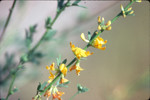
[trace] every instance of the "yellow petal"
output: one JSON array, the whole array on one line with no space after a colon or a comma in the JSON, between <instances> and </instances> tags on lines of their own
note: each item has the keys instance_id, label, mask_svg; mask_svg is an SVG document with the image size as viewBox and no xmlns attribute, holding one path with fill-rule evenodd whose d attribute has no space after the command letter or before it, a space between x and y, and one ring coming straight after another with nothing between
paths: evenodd
<instances>
[{"instance_id":1,"label":"yellow petal","mask_svg":"<svg viewBox=\"0 0 150 100\"><path fill-rule=\"evenodd\" d=\"M100 31L101 30L101 26L99 24L98 26L98 30Z\"/></svg>"},{"instance_id":2,"label":"yellow petal","mask_svg":"<svg viewBox=\"0 0 150 100\"><path fill-rule=\"evenodd\" d=\"M71 71L76 69L76 65L73 65L72 68L71 66L69 70Z\"/></svg>"},{"instance_id":3,"label":"yellow petal","mask_svg":"<svg viewBox=\"0 0 150 100\"><path fill-rule=\"evenodd\" d=\"M46 68L47 70L51 70L50 69L47 65Z\"/></svg>"},{"instance_id":4,"label":"yellow petal","mask_svg":"<svg viewBox=\"0 0 150 100\"><path fill-rule=\"evenodd\" d=\"M60 84L68 82L69 80L65 78L61 78L60 83Z\"/></svg>"},{"instance_id":5,"label":"yellow petal","mask_svg":"<svg viewBox=\"0 0 150 100\"><path fill-rule=\"evenodd\" d=\"M113 27L109 26L105 29L107 30L111 30L111 28Z\"/></svg>"},{"instance_id":6,"label":"yellow petal","mask_svg":"<svg viewBox=\"0 0 150 100\"><path fill-rule=\"evenodd\" d=\"M109 20L106 24L106 26L110 26L111 25L111 21Z\"/></svg>"},{"instance_id":7,"label":"yellow petal","mask_svg":"<svg viewBox=\"0 0 150 100\"><path fill-rule=\"evenodd\" d=\"M133 14L134 13L133 9L129 14Z\"/></svg>"},{"instance_id":8,"label":"yellow petal","mask_svg":"<svg viewBox=\"0 0 150 100\"><path fill-rule=\"evenodd\" d=\"M132 7L128 8L127 12L128 11L132 10Z\"/></svg>"},{"instance_id":9,"label":"yellow petal","mask_svg":"<svg viewBox=\"0 0 150 100\"><path fill-rule=\"evenodd\" d=\"M65 77L67 73L67 66L66 68L65 64L61 64L59 68L61 72L62 72Z\"/></svg>"},{"instance_id":10,"label":"yellow petal","mask_svg":"<svg viewBox=\"0 0 150 100\"><path fill-rule=\"evenodd\" d=\"M85 70L83 69L79 66L78 65L76 69L76 73L79 77L80 73L79 75L80 71Z\"/></svg>"},{"instance_id":11,"label":"yellow petal","mask_svg":"<svg viewBox=\"0 0 150 100\"><path fill-rule=\"evenodd\" d=\"M54 71L56 69L54 67L55 63L53 62L50 67L51 68L49 69Z\"/></svg>"},{"instance_id":12,"label":"yellow petal","mask_svg":"<svg viewBox=\"0 0 150 100\"><path fill-rule=\"evenodd\" d=\"M82 40L88 43L90 41L86 39L84 33L83 34L82 32L80 36Z\"/></svg>"},{"instance_id":13,"label":"yellow petal","mask_svg":"<svg viewBox=\"0 0 150 100\"><path fill-rule=\"evenodd\" d=\"M120 7L123 12L124 10L123 5L121 3Z\"/></svg>"},{"instance_id":14,"label":"yellow petal","mask_svg":"<svg viewBox=\"0 0 150 100\"><path fill-rule=\"evenodd\" d=\"M98 16L98 21L99 25L101 22L101 18L102 17Z\"/></svg>"}]
</instances>

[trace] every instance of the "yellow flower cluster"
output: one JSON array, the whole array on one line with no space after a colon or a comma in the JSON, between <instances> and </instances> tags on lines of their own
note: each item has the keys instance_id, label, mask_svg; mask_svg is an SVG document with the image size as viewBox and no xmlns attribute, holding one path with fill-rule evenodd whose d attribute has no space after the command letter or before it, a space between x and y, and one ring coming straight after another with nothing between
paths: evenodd
<instances>
[{"instance_id":1,"label":"yellow flower cluster","mask_svg":"<svg viewBox=\"0 0 150 100\"><path fill-rule=\"evenodd\" d=\"M97 28L99 31L104 30L111 30L111 26L109 25L111 25L111 21L110 20L105 24L104 25L105 20L104 22L104 17L100 18L102 17L100 15L98 18L98 28Z\"/></svg>"},{"instance_id":2,"label":"yellow flower cluster","mask_svg":"<svg viewBox=\"0 0 150 100\"><path fill-rule=\"evenodd\" d=\"M66 76L67 72L67 68L65 64L60 64L59 69L57 69L54 67L55 63L53 63L49 66L46 66L46 69L49 70L50 75L49 78L48 83L52 82L55 77L55 74L57 74L59 70L62 74L63 74L60 81L60 84L67 82L68 80L63 77ZM56 71L56 73L54 74L50 71Z\"/></svg>"},{"instance_id":3,"label":"yellow flower cluster","mask_svg":"<svg viewBox=\"0 0 150 100\"><path fill-rule=\"evenodd\" d=\"M131 7L126 10L124 9L123 5L120 6L122 13L122 15L125 19L127 15L134 15L134 11L132 9L132 7Z\"/></svg>"},{"instance_id":4,"label":"yellow flower cluster","mask_svg":"<svg viewBox=\"0 0 150 100\"><path fill-rule=\"evenodd\" d=\"M51 96L52 93L52 96L53 100L55 99L62 100L61 97L64 93L65 92L62 92L58 91L58 90L56 86L54 87L53 85L50 89L45 92L44 96L48 98L47 99Z\"/></svg>"},{"instance_id":5,"label":"yellow flower cluster","mask_svg":"<svg viewBox=\"0 0 150 100\"><path fill-rule=\"evenodd\" d=\"M95 39L94 40L92 43L92 46L99 49L104 50L107 48L102 46L107 43L107 40L103 41L105 40L99 36ZM80 33L82 34L80 36L82 40L89 43L89 40L86 39L84 33Z\"/></svg>"},{"instance_id":6,"label":"yellow flower cluster","mask_svg":"<svg viewBox=\"0 0 150 100\"><path fill-rule=\"evenodd\" d=\"M74 47L76 46L70 42L70 46L72 51L74 54L76 58L76 63L72 66L71 66L69 70L72 71L72 70L76 70L76 73L79 77L81 71L85 70L84 69L80 67L80 61L81 59L89 56L93 54L92 52L88 51L85 50L78 47ZM48 83L52 82L56 76L55 75L59 72L63 73L62 74L60 79L59 84L62 84L68 82L68 80L64 78L67 74L68 69L67 68L65 64L63 63L60 64L58 68L54 68L55 64L54 61L50 66L46 66L46 69L49 70L50 75L49 78ZM53 100L56 99L61 100L61 96L65 93L63 92L59 92L56 86L52 86L50 89L45 92L44 96L46 96L48 98L52 95ZM106 50L104 49L107 48L102 46L107 43L107 40L104 41L99 35L97 38L96 37L90 45L94 47L102 50ZM104 24L104 18L102 18L102 22L99 15L98 20L99 25L98 30L111 30L111 21L108 21L104 26L103 22ZM82 40L88 43L91 41L89 39L88 41L85 37L84 33L82 33L80 37L81 37ZM55 74L52 73L52 71L55 71Z\"/></svg>"}]
</instances>

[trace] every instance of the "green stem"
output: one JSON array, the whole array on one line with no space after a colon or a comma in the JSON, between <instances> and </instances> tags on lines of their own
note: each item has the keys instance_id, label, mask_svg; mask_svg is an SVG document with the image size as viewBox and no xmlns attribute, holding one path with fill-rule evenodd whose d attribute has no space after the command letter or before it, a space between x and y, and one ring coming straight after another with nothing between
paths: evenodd
<instances>
[{"instance_id":1,"label":"green stem","mask_svg":"<svg viewBox=\"0 0 150 100\"><path fill-rule=\"evenodd\" d=\"M40 93L40 95L41 95L47 91L57 80L57 78L58 80L61 75L61 71L55 78L47 87L48 88L45 88L43 92ZM95 35L91 41L84 47L84 50L86 50L94 40L96 38L105 30L101 30L100 32L99 30L99 33ZM67 68L68 68L78 59L74 58L73 59L67 66ZM113 22L119 18L121 13L121 11L119 14L112 19L112 23ZM132 3L133 5L133 2L130 2L126 7L125 9L128 9L129 8ZM76 93L75 95L77 95Z\"/></svg>"},{"instance_id":2,"label":"green stem","mask_svg":"<svg viewBox=\"0 0 150 100\"><path fill-rule=\"evenodd\" d=\"M76 96L80 93L78 92L77 92L68 100L73 100L75 97Z\"/></svg>"},{"instance_id":3,"label":"green stem","mask_svg":"<svg viewBox=\"0 0 150 100\"><path fill-rule=\"evenodd\" d=\"M9 11L10 11L5 24L2 32L0 36L0 42L1 42L3 37L5 33L10 20L11 16L13 12L13 10L15 6L17 0L14 0L12 6Z\"/></svg>"},{"instance_id":4,"label":"green stem","mask_svg":"<svg viewBox=\"0 0 150 100\"><path fill-rule=\"evenodd\" d=\"M60 10L56 15L52 22L50 26L50 28L47 28L44 34L34 47L30 50L29 50L28 54L29 54L35 51L35 49L37 49L47 34L47 31L52 28L53 25L63 10Z\"/></svg>"},{"instance_id":5,"label":"green stem","mask_svg":"<svg viewBox=\"0 0 150 100\"><path fill-rule=\"evenodd\" d=\"M8 100L8 98L11 94L12 89L14 81L15 81L16 75L16 74L12 76L12 80L10 85L8 94L7 95L6 100Z\"/></svg>"},{"instance_id":6,"label":"green stem","mask_svg":"<svg viewBox=\"0 0 150 100\"><path fill-rule=\"evenodd\" d=\"M59 16L66 7L66 6L63 8L58 12L57 13L50 26L50 28L47 28L46 32L44 34L41 38L33 48L27 52L27 54L28 56L36 50L34 49L37 49L42 42L44 38L47 33L47 30L51 29L53 25ZM20 61L17 67L17 70L14 72L11 83L9 87L8 96L7 94L6 100L8 100L8 98L11 94L12 87L14 83L16 76L17 73L20 68L18 67L24 64L24 62L22 63L20 58ZM51 83L44 91L45 94L46 90L48 90L51 86L52 84L56 82L56 81L59 77L61 74L60 72L55 79L54 79L52 83L51 81Z\"/></svg>"},{"instance_id":7,"label":"green stem","mask_svg":"<svg viewBox=\"0 0 150 100\"><path fill-rule=\"evenodd\" d=\"M21 67L19 67L21 63L20 61L15 72L13 72L12 76L12 80L9 87L8 93L6 97L6 100L8 100L8 99L11 94L12 88L16 78L16 74L20 68Z\"/></svg>"}]
</instances>

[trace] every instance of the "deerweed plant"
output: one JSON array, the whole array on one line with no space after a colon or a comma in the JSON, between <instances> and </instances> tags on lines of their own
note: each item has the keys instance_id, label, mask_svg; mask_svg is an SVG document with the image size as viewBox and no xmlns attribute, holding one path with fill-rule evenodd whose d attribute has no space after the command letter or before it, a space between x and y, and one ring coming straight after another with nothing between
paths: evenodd
<instances>
[{"instance_id":1,"label":"deerweed plant","mask_svg":"<svg viewBox=\"0 0 150 100\"><path fill-rule=\"evenodd\" d=\"M106 24L104 18L105 17L98 16L98 26L96 31L91 35L90 31L89 33L88 31L88 39L86 39L84 33L81 33L80 38L88 44L83 48L83 49L79 47L75 47L75 45L70 42L70 46L72 51L75 56L75 58L67 65L66 66L67 60L66 58L64 61L61 61L61 58L57 58L57 68L54 67L55 63L53 62L50 66L46 66L46 69L49 71L50 75L49 77L48 84L46 84L47 82L43 83L44 84L39 84L37 90L37 95L31 99L36 100L41 99L41 97L44 93L44 95L48 100L51 95L52 95L52 100L56 99L61 100L62 100L61 97L64 93L64 92L59 91L57 87L66 87L67 83L68 85L70 81L64 77L67 75L68 69L70 70L68 71L76 70L77 77L78 76L79 76L81 71L85 70L84 69L80 67L80 62L85 59L84 58L89 56L93 54L92 52L88 51L86 51L88 47L92 46L93 47L97 48L101 50L105 50L106 48L107 47L102 45L105 45L107 42L107 40L104 40L101 36L100 38L100 34L106 30L110 31L112 29L111 25L115 20L121 16L122 16L125 18L127 17L125 16L132 15L133 17L134 13L134 12L130 6L131 5L135 2L141 2L141 0L131 0L130 2L124 9L122 5L121 6L121 12L115 17L111 20L109 20ZM77 94L82 93L88 91L88 89L84 87L83 87L79 84L78 83L77 89L78 89L77 93L70 98L70 100L72 100ZM54 71L54 74L51 72Z\"/></svg>"},{"instance_id":2,"label":"deerweed plant","mask_svg":"<svg viewBox=\"0 0 150 100\"><path fill-rule=\"evenodd\" d=\"M36 95L31 99L34 100L41 100L43 94L47 99L48 100L52 95L52 100L56 99L61 100L62 100L61 96L65 94L64 92L58 90L58 87L67 87L67 86L70 82L70 80L65 78L66 77L68 72L70 72L74 70L76 71L77 76L80 76L80 72L84 70L80 65L80 62L89 56L93 54L93 52L87 50L89 46L90 47L93 47L101 50L105 50L106 48L107 40L105 40L99 35L106 30L110 31L112 29L111 24L121 16L123 16L124 19L125 17L130 15L133 16L134 12L130 6L135 2L141 2L141 0L130 0L129 4L124 8L122 4L121 7L121 12L111 20L108 20L106 23L104 17L98 16L98 21L97 19L98 24L97 28L93 34L92 35L89 31L87 35L88 39L84 33L83 34L82 32L80 36L83 41L87 43L87 44L84 48L76 47L71 41L70 43L70 47L75 57L71 60L71 62L67 64L67 59L61 60L61 56L57 59L56 63L53 62L50 66L46 66L46 68L49 72L50 75L47 77L50 79L42 84L40 82L37 88L37 92ZM12 80L9 87L8 93L5 99L3 97L3 100L8 100L9 96L15 94L13 93L17 91L17 89L13 89L13 87L16 77L18 70L22 69L24 64L28 62L32 62L33 64L33 59L35 59L38 57L42 57L42 53L41 52L37 52L36 49L40 46L42 42L50 40L56 32L56 31L51 28L59 16L65 9L67 7L76 6L86 8L86 7L77 4L81 1L77 0L72 3L68 0L65 3L64 0L58 0L57 12L55 17L52 21L50 17L46 18L45 27L46 31L45 32L41 38L35 45L36 46L31 47L31 45L33 41L33 36L36 31L36 29L37 25L34 25L29 28L29 30L26 30L26 40L25 38L26 48L29 50L21 56L19 62L16 66L15 70L8 76L12 78ZM79 84L77 85L77 89L78 91L69 99L72 100L78 93L83 93L88 91L88 88L84 87ZM6 30L11 15L10 13L10 17L8 17L4 30ZM14 0L14 6L16 1L17 0ZM5 31L4 31L2 35L4 35Z\"/></svg>"}]
</instances>

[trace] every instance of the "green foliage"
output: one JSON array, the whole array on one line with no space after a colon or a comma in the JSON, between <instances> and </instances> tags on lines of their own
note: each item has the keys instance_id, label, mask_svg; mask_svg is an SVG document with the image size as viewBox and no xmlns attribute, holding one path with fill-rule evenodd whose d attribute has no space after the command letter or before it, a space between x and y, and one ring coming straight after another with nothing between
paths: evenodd
<instances>
[{"instance_id":1,"label":"green foliage","mask_svg":"<svg viewBox=\"0 0 150 100\"><path fill-rule=\"evenodd\" d=\"M51 17L48 17L45 22L45 28L52 28L50 27L51 23Z\"/></svg>"},{"instance_id":2,"label":"green foliage","mask_svg":"<svg viewBox=\"0 0 150 100\"><path fill-rule=\"evenodd\" d=\"M76 6L84 8L87 8L84 6L78 5L78 3L82 0L75 0L72 4L72 6Z\"/></svg>"},{"instance_id":3,"label":"green foliage","mask_svg":"<svg viewBox=\"0 0 150 100\"><path fill-rule=\"evenodd\" d=\"M88 40L92 39L91 38L91 34L88 30Z\"/></svg>"},{"instance_id":4,"label":"green foliage","mask_svg":"<svg viewBox=\"0 0 150 100\"><path fill-rule=\"evenodd\" d=\"M64 59L62 63L65 64L66 64L67 60L68 59Z\"/></svg>"},{"instance_id":5,"label":"green foliage","mask_svg":"<svg viewBox=\"0 0 150 100\"><path fill-rule=\"evenodd\" d=\"M71 82L69 81L58 85L58 87L63 87L67 88L69 83Z\"/></svg>"},{"instance_id":6,"label":"green foliage","mask_svg":"<svg viewBox=\"0 0 150 100\"><path fill-rule=\"evenodd\" d=\"M56 58L57 64L58 68L61 62L61 56L60 54L58 58Z\"/></svg>"},{"instance_id":7,"label":"green foliage","mask_svg":"<svg viewBox=\"0 0 150 100\"><path fill-rule=\"evenodd\" d=\"M62 9L64 6L64 0L57 0L58 2L58 7L57 5L58 9Z\"/></svg>"},{"instance_id":8,"label":"green foliage","mask_svg":"<svg viewBox=\"0 0 150 100\"><path fill-rule=\"evenodd\" d=\"M25 30L26 32L25 45L26 43L27 48L30 48L30 46L33 40L33 36L36 31L37 24L36 24L32 26L30 26L28 30Z\"/></svg>"},{"instance_id":9,"label":"green foliage","mask_svg":"<svg viewBox=\"0 0 150 100\"><path fill-rule=\"evenodd\" d=\"M4 57L5 61L4 59L5 63L4 65L0 65L0 85L5 85L5 81L6 83L7 81L11 76L13 71L12 69L15 68L13 67L17 65L16 64L14 60L15 55L13 54L11 54L5 53L5 59ZM2 76L5 76L5 78L2 78ZM8 73L9 73L9 74L8 75Z\"/></svg>"},{"instance_id":10,"label":"green foliage","mask_svg":"<svg viewBox=\"0 0 150 100\"><path fill-rule=\"evenodd\" d=\"M96 35L97 29L93 34L90 40L91 41L97 34Z\"/></svg>"},{"instance_id":11,"label":"green foliage","mask_svg":"<svg viewBox=\"0 0 150 100\"><path fill-rule=\"evenodd\" d=\"M26 54L22 55L20 59L22 63L24 63L28 61L28 56L29 55Z\"/></svg>"},{"instance_id":12,"label":"green foliage","mask_svg":"<svg viewBox=\"0 0 150 100\"><path fill-rule=\"evenodd\" d=\"M40 82L37 88L37 91L42 92L46 86L47 84L47 82L44 82L42 85Z\"/></svg>"},{"instance_id":13,"label":"green foliage","mask_svg":"<svg viewBox=\"0 0 150 100\"><path fill-rule=\"evenodd\" d=\"M14 88L11 92L11 94L13 94L18 91L18 88Z\"/></svg>"},{"instance_id":14,"label":"green foliage","mask_svg":"<svg viewBox=\"0 0 150 100\"><path fill-rule=\"evenodd\" d=\"M29 61L35 64L40 64L40 62L41 61L37 60L45 56L42 52L38 51L34 52L32 54L28 55Z\"/></svg>"},{"instance_id":15,"label":"green foliage","mask_svg":"<svg viewBox=\"0 0 150 100\"><path fill-rule=\"evenodd\" d=\"M45 34L44 39L46 41L51 40L54 35L56 34L56 30L50 29L49 28L46 32L46 36Z\"/></svg>"},{"instance_id":16,"label":"green foliage","mask_svg":"<svg viewBox=\"0 0 150 100\"><path fill-rule=\"evenodd\" d=\"M78 93L83 93L88 91L88 88L84 87L79 84L77 85Z\"/></svg>"}]
</instances>

